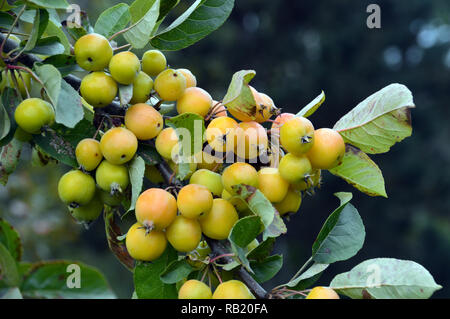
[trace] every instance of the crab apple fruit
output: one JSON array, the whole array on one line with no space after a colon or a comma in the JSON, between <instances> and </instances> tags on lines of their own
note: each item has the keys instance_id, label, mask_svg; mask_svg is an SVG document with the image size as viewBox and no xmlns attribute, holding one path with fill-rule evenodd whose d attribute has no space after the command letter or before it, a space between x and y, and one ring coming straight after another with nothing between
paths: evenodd
<instances>
[{"instance_id":1,"label":"crab apple fruit","mask_svg":"<svg viewBox=\"0 0 450 319\"><path fill-rule=\"evenodd\" d=\"M137 139L142 140L148 140L153 138L157 136L161 131L163 127L163 118L161 114L151 106L147 104L143 103L139 103L131 106L125 113L125 119L124 119L126 128L133 132Z\"/></svg>"},{"instance_id":2,"label":"crab apple fruit","mask_svg":"<svg viewBox=\"0 0 450 319\"><path fill-rule=\"evenodd\" d=\"M182 215L188 218L194 219L204 215L210 210L213 204L213 197L211 193L208 188L202 185L194 184L189 184L180 189L178 194L177 201L177 205L178 209Z\"/></svg>"},{"instance_id":3,"label":"crab apple fruit","mask_svg":"<svg viewBox=\"0 0 450 319\"><path fill-rule=\"evenodd\" d=\"M145 168L144 176L152 183L155 184L160 184L164 183L164 179L163 177L157 168L153 165L146 165Z\"/></svg>"},{"instance_id":4,"label":"crab apple fruit","mask_svg":"<svg viewBox=\"0 0 450 319\"><path fill-rule=\"evenodd\" d=\"M274 103L272 99L267 94L259 92L259 95L257 99L257 107L255 117L255 121L259 123L261 123L265 122L273 116L279 113L279 110L276 108Z\"/></svg>"},{"instance_id":5,"label":"crab apple fruit","mask_svg":"<svg viewBox=\"0 0 450 319\"><path fill-rule=\"evenodd\" d=\"M182 94L177 101L177 111L179 114L188 113L194 113L199 115L205 117L209 111L212 105L212 98L210 94L202 88L196 87L188 87Z\"/></svg>"},{"instance_id":6,"label":"crab apple fruit","mask_svg":"<svg viewBox=\"0 0 450 319\"><path fill-rule=\"evenodd\" d=\"M158 188L151 188L141 193L137 200L135 207L136 218L138 222L146 226L148 226L154 229L161 230L167 228L174 220L177 214L177 202L174 196L165 190Z\"/></svg>"},{"instance_id":7,"label":"crab apple fruit","mask_svg":"<svg viewBox=\"0 0 450 319\"><path fill-rule=\"evenodd\" d=\"M327 287L314 287L309 293L306 298L307 299L340 299L339 295L332 289Z\"/></svg>"},{"instance_id":8,"label":"crab apple fruit","mask_svg":"<svg viewBox=\"0 0 450 319\"><path fill-rule=\"evenodd\" d=\"M79 38L76 42L74 46L74 52L77 63L80 67L88 71L101 71L107 67L113 55L113 50L108 40L104 36L95 33L91 33L83 36Z\"/></svg>"},{"instance_id":9,"label":"crab apple fruit","mask_svg":"<svg viewBox=\"0 0 450 319\"><path fill-rule=\"evenodd\" d=\"M100 196L100 191L97 191L97 193L88 204L77 207L71 210L71 214L77 221L82 222L88 223L93 221L97 219L101 214L104 208L104 204Z\"/></svg>"},{"instance_id":10,"label":"crab apple fruit","mask_svg":"<svg viewBox=\"0 0 450 319\"><path fill-rule=\"evenodd\" d=\"M109 75L104 72L93 72L85 76L81 82L80 88L80 92L85 101L94 107L105 107L113 101L117 94L118 90L118 86L114 79Z\"/></svg>"},{"instance_id":11,"label":"crab apple fruit","mask_svg":"<svg viewBox=\"0 0 450 319\"><path fill-rule=\"evenodd\" d=\"M95 174L97 185L103 190L112 194L121 193L126 189L129 184L129 175L127 166L113 164L105 160L103 160L97 168Z\"/></svg>"},{"instance_id":12,"label":"crab apple fruit","mask_svg":"<svg viewBox=\"0 0 450 319\"><path fill-rule=\"evenodd\" d=\"M177 69L177 71L181 72L184 76L186 80L186 86L187 88L191 87L195 87L197 86L197 82L196 78L192 73L190 70L183 68L179 68L181 69Z\"/></svg>"},{"instance_id":13,"label":"crab apple fruit","mask_svg":"<svg viewBox=\"0 0 450 319\"><path fill-rule=\"evenodd\" d=\"M167 63L166 58L162 52L158 50L148 50L143 54L142 61L142 70L147 74L152 77L156 76L160 73L166 69Z\"/></svg>"},{"instance_id":14,"label":"crab apple fruit","mask_svg":"<svg viewBox=\"0 0 450 319\"><path fill-rule=\"evenodd\" d=\"M225 152L227 149L227 144L230 148L234 145L230 145L233 138L233 130L239 125L233 118L227 117L219 117L212 120L207 127L205 132L208 143L214 151L219 152Z\"/></svg>"},{"instance_id":15,"label":"crab apple fruit","mask_svg":"<svg viewBox=\"0 0 450 319\"><path fill-rule=\"evenodd\" d=\"M274 206L281 216L287 213L295 213L299 210L302 200L301 192L291 188L288 190L286 195L281 202L275 203Z\"/></svg>"},{"instance_id":16,"label":"crab apple fruit","mask_svg":"<svg viewBox=\"0 0 450 319\"><path fill-rule=\"evenodd\" d=\"M272 134L274 134L279 135L280 131L280 129L286 121L287 121L295 117L295 114L289 113L283 113L277 116L272 124L271 129Z\"/></svg>"},{"instance_id":17,"label":"crab apple fruit","mask_svg":"<svg viewBox=\"0 0 450 319\"><path fill-rule=\"evenodd\" d=\"M321 170L319 169L315 169L313 168L311 172L302 180L296 183L292 184L292 187L300 191L305 191L312 188L316 187L320 187L321 177Z\"/></svg>"},{"instance_id":18,"label":"crab apple fruit","mask_svg":"<svg viewBox=\"0 0 450 319\"><path fill-rule=\"evenodd\" d=\"M131 257L137 260L144 261L151 261L155 260L161 256L165 250L167 246L167 241L165 233L161 231L155 230L148 232L144 226L139 223L135 223L135 224L131 226L127 233L126 238L126 246L127 250Z\"/></svg>"},{"instance_id":19,"label":"crab apple fruit","mask_svg":"<svg viewBox=\"0 0 450 319\"><path fill-rule=\"evenodd\" d=\"M168 127L169 128L164 128L158 135L155 141L155 145L157 152L165 159L169 159L169 161L172 157L172 151L174 147L178 144L179 140L177 135L175 129Z\"/></svg>"},{"instance_id":20,"label":"crab apple fruit","mask_svg":"<svg viewBox=\"0 0 450 319\"><path fill-rule=\"evenodd\" d=\"M200 169L195 171L190 178L189 183L192 184L202 185L208 188L208 189L214 196L220 197L223 191L222 178L220 174L211 171L206 169Z\"/></svg>"},{"instance_id":21,"label":"crab apple fruit","mask_svg":"<svg viewBox=\"0 0 450 319\"><path fill-rule=\"evenodd\" d=\"M111 192L109 191L100 190L100 195L99 195L103 203L111 207L113 207L120 206L122 202L123 198L123 195L121 194L115 193L117 194L111 194Z\"/></svg>"},{"instance_id":22,"label":"crab apple fruit","mask_svg":"<svg viewBox=\"0 0 450 319\"><path fill-rule=\"evenodd\" d=\"M154 88L162 100L167 101L175 101L179 99L183 94L186 88L186 80L184 76L181 72L171 69L167 69L159 73L154 82Z\"/></svg>"},{"instance_id":23,"label":"crab apple fruit","mask_svg":"<svg viewBox=\"0 0 450 319\"><path fill-rule=\"evenodd\" d=\"M255 299L254 295L250 291L246 285L242 282L238 280L229 280L218 285L211 299Z\"/></svg>"},{"instance_id":24,"label":"crab apple fruit","mask_svg":"<svg viewBox=\"0 0 450 319\"><path fill-rule=\"evenodd\" d=\"M234 138L235 152L238 157L248 159L253 159L265 153L267 149L268 145L268 138L267 133L264 127L258 123L254 121L244 122L239 123L237 127L232 132Z\"/></svg>"},{"instance_id":25,"label":"crab apple fruit","mask_svg":"<svg viewBox=\"0 0 450 319\"><path fill-rule=\"evenodd\" d=\"M242 184L249 185L254 187L258 187L258 174L256 170L252 165L245 163L237 162L225 168L222 174L222 182L224 187L230 194L234 195L235 191L233 188L234 185Z\"/></svg>"},{"instance_id":26,"label":"crab apple fruit","mask_svg":"<svg viewBox=\"0 0 450 319\"><path fill-rule=\"evenodd\" d=\"M281 176L287 181L292 184L294 184L304 180L309 175L312 170L311 164L306 155L296 156L291 153L287 153L281 160L278 168Z\"/></svg>"},{"instance_id":27,"label":"crab apple fruit","mask_svg":"<svg viewBox=\"0 0 450 319\"><path fill-rule=\"evenodd\" d=\"M261 169L258 173L258 188L265 196L270 202L275 203L282 201L286 195L289 187L289 182L282 178L277 168L271 168L267 167Z\"/></svg>"},{"instance_id":28,"label":"crab apple fruit","mask_svg":"<svg viewBox=\"0 0 450 319\"><path fill-rule=\"evenodd\" d=\"M14 116L17 125L21 128L26 132L31 134L35 134L39 133L43 126L47 125L51 125L54 121L55 115L53 107L47 102L41 99L37 98L28 98L20 103L17 107L15 111Z\"/></svg>"},{"instance_id":29,"label":"crab apple fruit","mask_svg":"<svg viewBox=\"0 0 450 319\"><path fill-rule=\"evenodd\" d=\"M125 163L131 160L137 151L138 143L136 136L129 130L123 127L116 127L108 130L102 137L100 141L100 147L103 155L107 161L113 164L120 165Z\"/></svg>"},{"instance_id":30,"label":"crab apple fruit","mask_svg":"<svg viewBox=\"0 0 450 319\"><path fill-rule=\"evenodd\" d=\"M228 238L230 232L232 228L239 218L235 208L231 203L224 199L220 198L215 198L213 202L211 209L205 215L200 217L199 220L203 233L208 237L212 239L221 240Z\"/></svg>"},{"instance_id":31,"label":"crab apple fruit","mask_svg":"<svg viewBox=\"0 0 450 319\"><path fill-rule=\"evenodd\" d=\"M211 299L212 297L212 293L210 287L201 281L192 279L187 281L183 284L179 290L178 295L178 299Z\"/></svg>"},{"instance_id":32,"label":"crab apple fruit","mask_svg":"<svg viewBox=\"0 0 450 319\"><path fill-rule=\"evenodd\" d=\"M112 57L109 63L109 69L110 73L114 80L121 84L125 85L129 85L133 83L135 78L139 73L141 69L141 65L139 59L135 54L130 51L125 51L116 54Z\"/></svg>"},{"instance_id":33,"label":"crab apple fruit","mask_svg":"<svg viewBox=\"0 0 450 319\"><path fill-rule=\"evenodd\" d=\"M301 155L307 152L313 146L314 142L314 128L311 122L307 118L303 117L295 117L288 120L281 126L280 131L280 142L284 149L291 153L295 155Z\"/></svg>"},{"instance_id":34,"label":"crab apple fruit","mask_svg":"<svg viewBox=\"0 0 450 319\"><path fill-rule=\"evenodd\" d=\"M101 152L100 146L100 142L95 139L91 138L85 138L78 143L75 150L75 153L78 164L82 166L86 171L91 171L95 169L99 165L102 160L103 156Z\"/></svg>"},{"instance_id":35,"label":"crab apple fruit","mask_svg":"<svg viewBox=\"0 0 450 319\"><path fill-rule=\"evenodd\" d=\"M140 71L136 77L133 82L133 93L132 97L130 101L131 104L144 103L150 98L150 95L153 88L153 81L150 76L149 76L145 73L146 72Z\"/></svg>"},{"instance_id":36,"label":"crab apple fruit","mask_svg":"<svg viewBox=\"0 0 450 319\"><path fill-rule=\"evenodd\" d=\"M176 250L180 252L189 252L193 250L197 247L201 240L202 231L199 222L195 219L186 218L182 215L178 215L166 230L166 235L167 239L172 246Z\"/></svg>"},{"instance_id":37,"label":"crab apple fruit","mask_svg":"<svg viewBox=\"0 0 450 319\"><path fill-rule=\"evenodd\" d=\"M315 139L313 147L308 151L307 156L310 160L311 164L314 168L323 169L331 169L339 165L343 158L345 153L345 145L344 141L342 137L337 131L327 128L322 128L315 131L314 135Z\"/></svg>"},{"instance_id":38,"label":"crab apple fruit","mask_svg":"<svg viewBox=\"0 0 450 319\"><path fill-rule=\"evenodd\" d=\"M96 190L95 181L91 176L86 174L79 170L73 170L64 174L60 179L58 183L58 194L61 200L66 204L74 208L78 206L85 205L91 201L95 194Z\"/></svg>"}]
</instances>

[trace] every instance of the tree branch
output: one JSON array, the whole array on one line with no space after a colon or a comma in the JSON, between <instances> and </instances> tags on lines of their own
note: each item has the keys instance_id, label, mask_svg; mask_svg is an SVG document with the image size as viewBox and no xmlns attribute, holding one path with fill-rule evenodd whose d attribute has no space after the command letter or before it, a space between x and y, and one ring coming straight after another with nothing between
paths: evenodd
<instances>
[{"instance_id":1,"label":"tree branch","mask_svg":"<svg viewBox=\"0 0 450 319\"><path fill-rule=\"evenodd\" d=\"M267 297L267 293L251 276L242 266L237 272L241 279L249 288L256 297L262 299ZM160 164L156 165L158 170L159 170L165 181L170 186L181 186L182 184L179 180L173 177L173 173L166 161L162 161ZM214 255L221 255L230 253L223 245L221 242L207 238L205 238ZM15 60L32 69L35 62L42 62L42 60L31 54L22 54ZM101 109L101 112L111 114L118 114L123 113L124 110L121 106L119 102L113 102L108 106ZM81 81L79 78L72 75L64 76L64 80L76 90L80 88ZM6 39L3 49L5 53L17 48L18 44L12 40ZM234 261L230 256L225 256L221 258L228 262ZM0 43L7 37L4 34L0 33ZM14 59L16 52L10 55Z\"/></svg>"}]
</instances>

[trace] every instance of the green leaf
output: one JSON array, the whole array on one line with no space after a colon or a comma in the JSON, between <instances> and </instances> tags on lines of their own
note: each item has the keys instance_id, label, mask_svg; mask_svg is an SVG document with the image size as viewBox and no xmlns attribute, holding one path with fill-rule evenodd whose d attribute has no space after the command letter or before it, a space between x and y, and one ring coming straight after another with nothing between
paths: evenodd
<instances>
[{"instance_id":1,"label":"green leaf","mask_svg":"<svg viewBox=\"0 0 450 319\"><path fill-rule=\"evenodd\" d=\"M386 153L396 143L401 141L412 134L411 117L411 113L410 109L415 107L412 94L406 86L399 84L391 84L367 98L339 120L333 127L343 136L346 143L352 144L360 149L364 152L371 154Z\"/></svg>"},{"instance_id":2,"label":"green leaf","mask_svg":"<svg viewBox=\"0 0 450 319\"><path fill-rule=\"evenodd\" d=\"M254 273L252 276L258 283L263 283L271 279L279 272L282 267L283 263L283 257L280 255L274 255L264 259L263 261L257 261L259 262L253 261L249 263Z\"/></svg>"},{"instance_id":3,"label":"green leaf","mask_svg":"<svg viewBox=\"0 0 450 319\"><path fill-rule=\"evenodd\" d=\"M177 292L175 284L166 284L161 280L160 275L167 267L171 262L177 259L177 253L169 244L164 253L156 260L150 263L146 262L138 262L134 271L134 280L136 293L139 299L177 299Z\"/></svg>"},{"instance_id":4,"label":"green leaf","mask_svg":"<svg viewBox=\"0 0 450 319\"><path fill-rule=\"evenodd\" d=\"M364 261L348 272L337 275L331 282L330 287L336 290L338 293L346 295L354 299L370 298L379 299L424 299L428 298L437 290L443 288L435 282L431 274L422 266L412 261L401 260L389 258L377 258Z\"/></svg>"},{"instance_id":5,"label":"green leaf","mask_svg":"<svg viewBox=\"0 0 450 319\"><path fill-rule=\"evenodd\" d=\"M115 298L115 296L102 274L96 269L79 262L65 261L53 261L51 262L45 262L34 264L30 271L25 277L21 287L22 294L26 297L35 298L60 299L60 298L103 299ZM76 283L75 277L80 274L80 288L70 288L72 283Z\"/></svg>"},{"instance_id":6,"label":"green leaf","mask_svg":"<svg viewBox=\"0 0 450 319\"><path fill-rule=\"evenodd\" d=\"M47 27L49 19L49 15L47 11L43 9L39 9L41 10L36 10L35 19L34 17L33 27L29 38L28 39L24 48L25 51L29 51L34 48L37 43L37 42L41 37Z\"/></svg>"},{"instance_id":7,"label":"green leaf","mask_svg":"<svg viewBox=\"0 0 450 319\"><path fill-rule=\"evenodd\" d=\"M56 67L63 77L68 75L75 71L82 71L82 69L77 65L75 56L73 56L65 54L59 54L57 55L53 55L45 59L42 63L45 64L50 64Z\"/></svg>"},{"instance_id":8,"label":"green leaf","mask_svg":"<svg viewBox=\"0 0 450 319\"><path fill-rule=\"evenodd\" d=\"M46 153L55 159L63 163L72 167L77 167L78 165L75 156L75 149L78 142L85 138L94 136L95 133L95 129L91 123L87 120L82 119L73 129L57 124L50 129L45 131L39 135L33 135L33 141Z\"/></svg>"},{"instance_id":9,"label":"green leaf","mask_svg":"<svg viewBox=\"0 0 450 319\"><path fill-rule=\"evenodd\" d=\"M45 31L45 34L51 38L56 37L57 37L59 41L63 46L65 51L61 53L66 55L70 54L71 46L71 45L65 34L62 30L61 26L59 26L53 21L52 21L50 17L50 20ZM42 42L41 44L41 48L38 48L38 50L47 50L44 48L42 48ZM55 44L55 49L57 45L59 48L59 45Z\"/></svg>"},{"instance_id":10,"label":"green leaf","mask_svg":"<svg viewBox=\"0 0 450 319\"><path fill-rule=\"evenodd\" d=\"M47 94L50 99L53 106L55 107L58 100L59 92L60 94L62 78L60 72L52 65L45 64L41 65L35 64L34 68L37 75L44 84L44 88Z\"/></svg>"},{"instance_id":11,"label":"green leaf","mask_svg":"<svg viewBox=\"0 0 450 319\"><path fill-rule=\"evenodd\" d=\"M17 7L13 5L13 6L8 3L8 1L4 0L6 1L2 1L0 5L0 11L11 11L9 10L13 9ZM11 24L13 23L9 24L9 26L13 25Z\"/></svg>"},{"instance_id":12,"label":"green leaf","mask_svg":"<svg viewBox=\"0 0 450 319\"><path fill-rule=\"evenodd\" d=\"M181 143L181 154L185 157L189 157L201 151L203 146L204 138L205 126L203 117L193 113L184 113L177 116L169 118L165 121L167 126L174 128Z\"/></svg>"},{"instance_id":13,"label":"green leaf","mask_svg":"<svg viewBox=\"0 0 450 319\"><path fill-rule=\"evenodd\" d=\"M160 278L163 283L168 284L174 284L188 277L188 275L195 269L189 265L185 259L181 260L176 260L170 263L165 270L161 273Z\"/></svg>"},{"instance_id":14,"label":"green leaf","mask_svg":"<svg viewBox=\"0 0 450 319\"><path fill-rule=\"evenodd\" d=\"M253 78L256 74L256 72L252 70L242 70L233 74L232 79L222 103L229 109L233 110L234 109L244 113L249 116L254 118L256 111L256 102L252 92L248 84Z\"/></svg>"},{"instance_id":15,"label":"green leaf","mask_svg":"<svg viewBox=\"0 0 450 319\"><path fill-rule=\"evenodd\" d=\"M234 6L234 0L197 0L180 16L164 30L160 32L152 39L151 44L156 48L163 50L179 50L189 46L203 38L220 27L226 20L229 16Z\"/></svg>"},{"instance_id":16,"label":"green leaf","mask_svg":"<svg viewBox=\"0 0 450 319\"><path fill-rule=\"evenodd\" d=\"M11 125L11 123L8 112L7 111L3 105L3 104L0 100L0 140L7 136L10 131Z\"/></svg>"},{"instance_id":17,"label":"green leaf","mask_svg":"<svg viewBox=\"0 0 450 319\"><path fill-rule=\"evenodd\" d=\"M327 268L328 268L329 264L314 263L311 267L308 268L308 269L295 279L287 283L286 286L293 288L295 290L300 290L308 287L316 281L323 271Z\"/></svg>"},{"instance_id":18,"label":"green leaf","mask_svg":"<svg viewBox=\"0 0 450 319\"><path fill-rule=\"evenodd\" d=\"M335 210L327 219L313 245L312 250L312 259L317 263L329 264L334 262L348 259L352 257L362 248L365 237L365 230L361 218L356 209L352 204L344 201L344 204Z\"/></svg>"},{"instance_id":19,"label":"green leaf","mask_svg":"<svg viewBox=\"0 0 450 319\"><path fill-rule=\"evenodd\" d=\"M60 43L60 40L58 36L50 36L44 38L38 39L38 40L34 48L29 51L29 53L39 54L44 55L52 55L63 54L66 50L63 44Z\"/></svg>"},{"instance_id":20,"label":"green leaf","mask_svg":"<svg viewBox=\"0 0 450 319\"><path fill-rule=\"evenodd\" d=\"M329 170L332 174L341 178L362 192L370 196L380 196L387 197L384 180L382 173L378 166L369 157L369 156L360 150L350 145L346 145L346 152L341 164L334 168Z\"/></svg>"},{"instance_id":21,"label":"green leaf","mask_svg":"<svg viewBox=\"0 0 450 319\"><path fill-rule=\"evenodd\" d=\"M120 3L108 9L101 13L101 14L97 20L93 30L97 33L101 34L108 38L117 32L125 28L131 20L131 16L128 5L124 3Z\"/></svg>"},{"instance_id":22,"label":"green leaf","mask_svg":"<svg viewBox=\"0 0 450 319\"><path fill-rule=\"evenodd\" d=\"M140 156L136 156L133 160L129 166L129 173L132 191L131 202L130 206L128 211L134 210L136 202L142 190L144 176L145 170L145 162Z\"/></svg>"},{"instance_id":23,"label":"green leaf","mask_svg":"<svg viewBox=\"0 0 450 319\"><path fill-rule=\"evenodd\" d=\"M125 105L129 103L133 95L133 84L129 84L131 85L119 85L119 97L120 103L121 105Z\"/></svg>"},{"instance_id":24,"label":"green leaf","mask_svg":"<svg viewBox=\"0 0 450 319\"><path fill-rule=\"evenodd\" d=\"M14 21L14 20L13 16L4 12L0 12L0 27L5 29L9 29L12 25Z\"/></svg>"},{"instance_id":25,"label":"green leaf","mask_svg":"<svg viewBox=\"0 0 450 319\"><path fill-rule=\"evenodd\" d=\"M20 288L14 287L10 288L5 288L1 289L0 287L0 299L23 299L22 295L19 289Z\"/></svg>"},{"instance_id":26,"label":"green leaf","mask_svg":"<svg viewBox=\"0 0 450 319\"><path fill-rule=\"evenodd\" d=\"M157 152L155 147L154 146L141 143L139 143L137 153L144 161L146 165L155 165L160 164L162 160L160 155Z\"/></svg>"},{"instance_id":27,"label":"green leaf","mask_svg":"<svg viewBox=\"0 0 450 319\"><path fill-rule=\"evenodd\" d=\"M14 138L8 144L0 148L0 184L6 185L9 175L14 172L16 168L19 161L20 156L23 144L24 143Z\"/></svg>"},{"instance_id":28,"label":"green leaf","mask_svg":"<svg viewBox=\"0 0 450 319\"><path fill-rule=\"evenodd\" d=\"M181 0L165 0L160 3L160 9L157 23L154 29L153 33L155 33L157 31L157 27L159 27L159 26L171 10L176 6L177 6L180 1Z\"/></svg>"},{"instance_id":29,"label":"green leaf","mask_svg":"<svg viewBox=\"0 0 450 319\"><path fill-rule=\"evenodd\" d=\"M61 90L60 90L56 106L55 115L55 119L56 123L60 123L69 128L73 128L84 118L84 113L81 101L81 97L75 89L64 80L62 80L61 83Z\"/></svg>"},{"instance_id":30,"label":"green leaf","mask_svg":"<svg viewBox=\"0 0 450 319\"><path fill-rule=\"evenodd\" d=\"M57 9L66 9L69 5L66 0L28 0L28 2L32 3L40 7L46 8Z\"/></svg>"},{"instance_id":31,"label":"green leaf","mask_svg":"<svg viewBox=\"0 0 450 319\"><path fill-rule=\"evenodd\" d=\"M150 41L150 37L159 16L160 0L137 0L130 6L131 20L131 25L130 29L123 34L125 38L133 47L137 49L141 49L145 47L148 43Z\"/></svg>"},{"instance_id":32,"label":"green leaf","mask_svg":"<svg viewBox=\"0 0 450 319\"><path fill-rule=\"evenodd\" d=\"M296 115L297 116L308 117L312 115L323 103L325 100L325 94L323 90L319 96L318 96L312 101L307 105L300 110Z\"/></svg>"},{"instance_id":33,"label":"green leaf","mask_svg":"<svg viewBox=\"0 0 450 319\"><path fill-rule=\"evenodd\" d=\"M10 287L14 287L20 285L20 278L16 262L6 247L0 242L0 272L2 280Z\"/></svg>"},{"instance_id":34,"label":"green leaf","mask_svg":"<svg viewBox=\"0 0 450 319\"><path fill-rule=\"evenodd\" d=\"M7 249L15 261L20 261L23 251L23 250L19 234L10 224L1 218L0 219L0 241Z\"/></svg>"},{"instance_id":35,"label":"green leaf","mask_svg":"<svg viewBox=\"0 0 450 319\"><path fill-rule=\"evenodd\" d=\"M256 247L247 253L247 259L252 260L256 260L261 261L268 257L272 251L275 243L275 238L270 237L268 238L262 242Z\"/></svg>"},{"instance_id":36,"label":"green leaf","mask_svg":"<svg viewBox=\"0 0 450 319\"><path fill-rule=\"evenodd\" d=\"M14 136L15 132L17 128L17 124L14 118L14 114L16 106L21 102L21 98L19 98L15 90L11 88L5 88L1 96L1 102L8 115L10 126L8 134L1 139L0 140L0 147L6 145L11 142Z\"/></svg>"}]
</instances>

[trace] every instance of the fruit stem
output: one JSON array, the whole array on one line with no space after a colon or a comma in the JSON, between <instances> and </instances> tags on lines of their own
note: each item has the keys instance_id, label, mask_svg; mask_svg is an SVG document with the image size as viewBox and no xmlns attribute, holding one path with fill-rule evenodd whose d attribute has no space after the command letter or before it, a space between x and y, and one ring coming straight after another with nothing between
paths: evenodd
<instances>
[{"instance_id":1,"label":"fruit stem","mask_svg":"<svg viewBox=\"0 0 450 319\"><path fill-rule=\"evenodd\" d=\"M213 258L208 262L212 263L216 262L215 261L224 257L231 257L236 255L233 253L224 253L226 254L222 254Z\"/></svg>"}]
</instances>

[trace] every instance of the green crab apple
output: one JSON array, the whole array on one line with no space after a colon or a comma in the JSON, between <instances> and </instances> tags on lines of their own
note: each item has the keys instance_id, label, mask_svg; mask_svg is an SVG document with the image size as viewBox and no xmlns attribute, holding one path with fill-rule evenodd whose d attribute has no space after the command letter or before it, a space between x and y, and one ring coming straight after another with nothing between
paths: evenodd
<instances>
[{"instance_id":1,"label":"green crab apple","mask_svg":"<svg viewBox=\"0 0 450 319\"><path fill-rule=\"evenodd\" d=\"M74 51L76 60L79 66L84 69L88 71L101 71L107 67L113 55L113 50L108 40L103 36L99 34L95 33L90 33L92 34L87 34L79 38L76 42L74 46Z\"/></svg>"}]
</instances>

